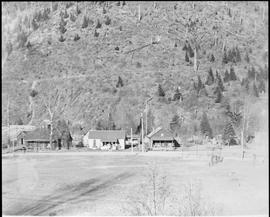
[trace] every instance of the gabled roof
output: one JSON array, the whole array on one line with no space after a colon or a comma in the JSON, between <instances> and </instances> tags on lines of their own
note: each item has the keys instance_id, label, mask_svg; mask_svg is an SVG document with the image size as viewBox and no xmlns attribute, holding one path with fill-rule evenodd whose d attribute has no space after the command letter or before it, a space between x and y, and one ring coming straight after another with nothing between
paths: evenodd
<instances>
[{"instance_id":1,"label":"gabled roof","mask_svg":"<svg viewBox=\"0 0 270 217\"><path fill-rule=\"evenodd\" d=\"M148 139L149 138L153 140L158 140L162 141L167 140L174 140L173 134L168 130L163 129L163 128L160 127L158 128L148 135Z\"/></svg>"},{"instance_id":2,"label":"gabled roof","mask_svg":"<svg viewBox=\"0 0 270 217\"><path fill-rule=\"evenodd\" d=\"M150 138L155 134L163 128L161 127L157 127L159 128L154 129L151 133L146 136L149 138Z\"/></svg>"},{"instance_id":3,"label":"gabled roof","mask_svg":"<svg viewBox=\"0 0 270 217\"><path fill-rule=\"evenodd\" d=\"M50 141L50 133L48 129L44 128L37 128L37 129L31 132L25 132L25 134L23 136L25 141Z\"/></svg>"},{"instance_id":4,"label":"gabled roof","mask_svg":"<svg viewBox=\"0 0 270 217\"><path fill-rule=\"evenodd\" d=\"M50 139L50 129L49 129L46 127L41 127L34 130L35 131L27 132L23 132L25 133L21 136L27 141L49 141ZM59 138L61 138L60 132L56 129L54 127L53 132L52 139L55 140ZM68 136L70 136L69 134Z\"/></svg>"},{"instance_id":5,"label":"gabled roof","mask_svg":"<svg viewBox=\"0 0 270 217\"><path fill-rule=\"evenodd\" d=\"M118 140L116 139L125 139L126 135L126 132L123 130L90 130L88 133L88 138L91 139L100 139L105 142L114 142Z\"/></svg>"}]
</instances>

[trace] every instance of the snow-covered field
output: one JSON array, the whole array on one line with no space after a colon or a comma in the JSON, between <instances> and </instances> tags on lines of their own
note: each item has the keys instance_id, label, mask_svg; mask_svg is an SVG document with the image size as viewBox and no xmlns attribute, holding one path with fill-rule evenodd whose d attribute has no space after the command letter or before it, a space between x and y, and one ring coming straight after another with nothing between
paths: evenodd
<instances>
[{"instance_id":1,"label":"snow-covered field","mask_svg":"<svg viewBox=\"0 0 270 217\"><path fill-rule=\"evenodd\" d=\"M183 187L186 183L200 182L202 187L202 196L208 202L213 204L218 209L222 210L222 215L267 215L268 211L268 157L262 154L254 160L251 154L247 153L247 159L241 160L238 148L224 149L224 161L209 168L207 153L193 151L187 152L158 152L136 153L91 153L85 154L81 153L41 154L18 154L14 157L2 157L2 183L3 191L2 195L3 215L129 215L126 208L129 196L136 193L137 186L145 181L145 175L151 165L155 164L161 173L166 176L171 189L177 195L182 195Z\"/></svg>"}]
</instances>

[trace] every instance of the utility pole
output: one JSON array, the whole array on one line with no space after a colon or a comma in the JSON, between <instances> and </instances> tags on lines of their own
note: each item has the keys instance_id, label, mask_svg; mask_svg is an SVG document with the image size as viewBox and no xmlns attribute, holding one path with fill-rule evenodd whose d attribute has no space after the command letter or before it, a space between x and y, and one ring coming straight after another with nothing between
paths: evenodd
<instances>
[{"instance_id":1,"label":"utility pole","mask_svg":"<svg viewBox=\"0 0 270 217\"><path fill-rule=\"evenodd\" d=\"M132 128L131 129L131 147L133 153L133 141Z\"/></svg>"},{"instance_id":2,"label":"utility pole","mask_svg":"<svg viewBox=\"0 0 270 217\"><path fill-rule=\"evenodd\" d=\"M7 119L8 133L8 146L10 146L10 143L9 145L10 141L10 131L9 116L9 102L10 104L9 99L9 95L7 95L7 102L8 100L7 105Z\"/></svg>"},{"instance_id":3,"label":"utility pole","mask_svg":"<svg viewBox=\"0 0 270 217\"><path fill-rule=\"evenodd\" d=\"M141 113L141 132L142 136L141 134L142 140L141 138L142 146L142 152L144 152L144 143L143 138L144 140L144 134L143 121L143 113Z\"/></svg>"},{"instance_id":4,"label":"utility pole","mask_svg":"<svg viewBox=\"0 0 270 217\"><path fill-rule=\"evenodd\" d=\"M146 130L145 129L146 133L147 136L148 132L148 130L147 132L148 128L148 122L147 124L148 120L147 122L148 110L148 102L150 102L153 98L152 97L147 100L146 101L146 128L145 126Z\"/></svg>"}]
</instances>

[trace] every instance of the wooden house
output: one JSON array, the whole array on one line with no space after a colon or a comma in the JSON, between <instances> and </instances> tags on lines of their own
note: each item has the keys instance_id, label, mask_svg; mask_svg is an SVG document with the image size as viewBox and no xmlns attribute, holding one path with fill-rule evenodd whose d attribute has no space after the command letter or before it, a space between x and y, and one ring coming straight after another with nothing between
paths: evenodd
<instances>
[{"instance_id":1,"label":"wooden house","mask_svg":"<svg viewBox=\"0 0 270 217\"><path fill-rule=\"evenodd\" d=\"M90 130L83 138L83 144L87 147L93 149L107 149L107 150L111 149L116 150L120 150L125 149L126 132L123 130Z\"/></svg>"},{"instance_id":2,"label":"wooden house","mask_svg":"<svg viewBox=\"0 0 270 217\"><path fill-rule=\"evenodd\" d=\"M19 135L23 132L28 132L33 131L37 128L35 126L29 125L11 125L8 127L6 126L2 127L2 148L5 147L9 147L7 146L13 144L16 146L21 144L21 142L22 141L18 140L18 135Z\"/></svg>"},{"instance_id":3,"label":"wooden house","mask_svg":"<svg viewBox=\"0 0 270 217\"><path fill-rule=\"evenodd\" d=\"M163 128L160 127L156 129L149 134L147 136L150 149L155 150L172 150L178 147L180 147L180 145L175 138L174 139L173 133L168 130L163 129Z\"/></svg>"}]
</instances>

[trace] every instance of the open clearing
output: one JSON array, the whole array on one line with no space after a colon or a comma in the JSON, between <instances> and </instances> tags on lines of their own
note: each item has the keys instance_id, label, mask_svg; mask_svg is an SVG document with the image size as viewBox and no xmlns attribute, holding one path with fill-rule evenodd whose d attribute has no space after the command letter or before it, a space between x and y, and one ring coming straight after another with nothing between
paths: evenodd
<instances>
[{"instance_id":1,"label":"open clearing","mask_svg":"<svg viewBox=\"0 0 270 217\"><path fill-rule=\"evenodd\" d=\"M144 174L148 171L149 165L155 163L163 175L166 175L172 189L180 194L184 185L190 182L199 181L202 185L202 193L204 198L222 209L222 215L266 215L268 211L268 161L258 161L254 163L251 159L241 160L237 158L229 159L212 167L208 167L208 159L182 159L179 152L175 154L162 155L150 153L141 154L125 153L120 154L100 153L85 155L43 155L39 154L33 155L28 154L2 158L2 171L3 176L2 183L3 190L2 195L3 215L129 215L123 207L127 206L127 196L136 192L136 187L145 180Z\"/></svg>"}]
</instances>

